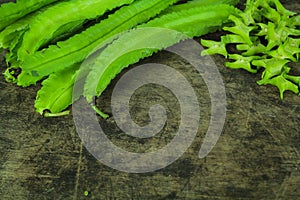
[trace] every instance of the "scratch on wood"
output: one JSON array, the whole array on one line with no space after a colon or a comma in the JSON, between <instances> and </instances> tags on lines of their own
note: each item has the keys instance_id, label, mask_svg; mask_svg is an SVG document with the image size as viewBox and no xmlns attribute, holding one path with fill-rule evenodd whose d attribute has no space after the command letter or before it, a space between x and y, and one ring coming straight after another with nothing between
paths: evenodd
<instances>
[{"instance_id":1,"label":"scratch on wood","mask_svg":"<svg viewBox=\"0 0 300 200\"><path fill-rule=\"evenodd\" d=\"M78 161L77 168L76 178L74 193L74 200L77 200L78 188L79 184L80 174L82 162L82 157L83 145L81 141L80 145L80 149Z\"/></svg>"}]
</instances>

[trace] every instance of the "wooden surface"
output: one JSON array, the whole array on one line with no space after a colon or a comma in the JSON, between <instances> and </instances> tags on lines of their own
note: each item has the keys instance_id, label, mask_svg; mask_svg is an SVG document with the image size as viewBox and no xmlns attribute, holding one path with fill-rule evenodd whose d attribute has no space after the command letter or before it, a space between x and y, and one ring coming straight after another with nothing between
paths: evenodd
<instances>
[{"instance_id":1,"label":"wooden surface","mask_svg":"<svg viewBox=\"0 0 300 200\"><path fill-rule=\"evenodd\" d=\"M35 113L33 104L38 86L26 88L21 88L6 82L0 75L0 199L132 199L300 199L300 97L287 92L284 101L281 101L276 88L256 85L255 81L259 79L259 75L253 75L243 71L226 69L224 65L224 59L218 55L213 57L224 79L228 103L226 123L221 137L211 153L204 159L199 159L198 154L207 126L209 118L209 99L203 80L198 78L185 62L172 55L162 52L142 62L155 62L167 64L184 71L191 79L200 101L201 113L201 122L197 137L192 145L183 156L171 165L156 172L140 174L129 174L112 169L99 162L86 150L76 132L72 116L58 118L46 119ZM105 124L105 129L109 136L121 145L127 146L129 141L119 141L121 132L113 123L113 119L100 122ZM136 94L136 105L149 104L149 87ZM103 110L109 112L109 97L113 87L113 83L101 98ZM298 1L284 1L285 5L289 8L300 12L300 5ZM146 121L145 115L146 111L142 109L135 109L142 112L133 111L139 120ZM166 93L161 100L171 99L171 103L165 104L171 110L174 105L171 94ZM88 190L90 194L86 197L83 192ZM6 68L2 61L1 72ZM152 92L156 92L160 90L154 88Z\"/></svg>"}]
</instances>

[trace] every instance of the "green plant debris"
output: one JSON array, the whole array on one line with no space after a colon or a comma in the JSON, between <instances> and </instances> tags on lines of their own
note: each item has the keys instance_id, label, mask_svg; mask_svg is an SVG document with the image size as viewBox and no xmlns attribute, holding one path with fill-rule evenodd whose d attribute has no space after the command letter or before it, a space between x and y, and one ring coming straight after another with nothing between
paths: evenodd
<instances>
[{"instance_id":1,"label":"green plant debris","mask_svg":"<svg viewBox=\"0 0 300 200\"><path fill-rule=\"evenodd\" d=\"M202 52L202 55L206 55L219 54L231 60L226 62L226 66L230 68L247 70L248 72L255 73L262 72L261 80L257 82L260 85L266 85L268 84L276 86L279 90L281 99L284 99L284 91L290 91L298 95L300 86L299 82L300 76L289 74L292 68L289 63L299 61L300 45L299 15L284 8L279 0L247 0L245 10L237 16L230 16L229 20L233 23L229 26L223 27L223 30L229 32L225 35L221 36L221 41L201 40L201 44L208 48ZM235 47L234 52L229 52L227 48L229 44Z\"/></svg>"}]
</instances>

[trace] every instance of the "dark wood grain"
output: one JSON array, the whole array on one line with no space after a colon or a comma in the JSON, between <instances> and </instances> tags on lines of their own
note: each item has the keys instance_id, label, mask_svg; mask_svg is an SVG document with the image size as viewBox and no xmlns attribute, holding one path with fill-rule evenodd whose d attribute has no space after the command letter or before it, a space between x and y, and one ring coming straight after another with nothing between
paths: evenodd
<instances>
[{"instance_id":1,"label":"dark wood grain","mask_svg":"<svg viewBox=\"0 0 300 200\"><path fill-rule=\"evenodd\" d=\"M66 117L46 119L36 113L33 105L39 85L27 88L20 88L10 83L5 82L4 77L0 76L0 198L7 200L42 199L183 199L300 199L300 97L287 92L284 101L280 101L276 87L259 86L255 82L260 77L243 71L228 69L224 67L224 59L220 56L213 57L223 77L226 88L228 108L226 123L221 137L211 153L204 159L198 159L198 152L209 121L209 97L203 80L199 78L186 62L173 55L163 52L139 63L155 62L170 65L184 72L191 80L200 100L201 114L201 125L196 138L194 142L184 155L170 166L156 172L141 174L130 174L114 170L100 163L86 150L76 132L72 115ZM149 88L138 92L133 100L136 101L134 114L140 123L147 122L146 110L138 106L143 104L147 107L151 102L149 96ZM105 130L113 141L130 149L126 138L111 120L100 122L105 124ZM110 112L110 96L115 80L101 98L101 106L105 111ZM160 101L171 98L171 102L166 104L176 117L176 102L172 101L173 95L166 92ZM300 4L298 0L282 1L290 9L300 12ZM148 147L164 145L164 140L154 141L144 145ZM140 146L141 150L145 150L142 144L137 141L134 147ZM1 72L6 68L1 55L2 64L0 68ZM152 92L160 92L161 88L152 88ZM86 190L90 192L88 198L83 195Z\"/></svg>"}]
</instances>

